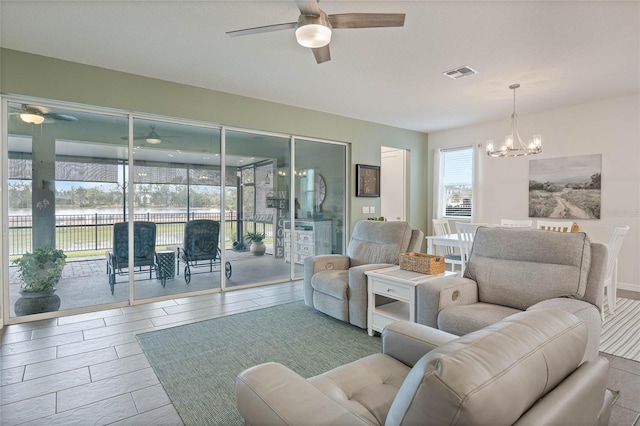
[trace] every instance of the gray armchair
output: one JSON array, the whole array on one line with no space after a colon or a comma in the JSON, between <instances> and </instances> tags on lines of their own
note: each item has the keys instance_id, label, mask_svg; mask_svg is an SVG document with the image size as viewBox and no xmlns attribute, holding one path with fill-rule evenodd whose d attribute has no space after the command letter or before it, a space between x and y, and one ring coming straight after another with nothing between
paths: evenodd
<instances>
[{"instance_id":1,"label":"gray armchair","mask_svg":"<svg viewBox=\"0 0 640 426\"><path fill-rule=\"evenodd\" d=\"M424 234L421 230L413 230L408 222L388 222L361 220L356 223L345 255L321 255L306 258L304 262L304 299L306 304L324 313L362 328L367 328L367 279L364 271L391 266L399 263L399 254L406 252L420 252Z\"/></svg>"},{"instance_id":2,"label":"gray armchair","mask_svg":"<svg viewBox=\"0 0 640 426\"><path fill-rule=\"evenodd\" d=\"M567 233L512 228L480 227L476 233L464 277L438 277L417 286L416 318L419 323L457 335L463 335L482 328L521 311L552 307L565 310L586 321L589 337L584 359L594 359L598 354L601 331L600 311L602 306L604 278L607 256L606 245L591 242L583 232Z\"/></svg>"},{"instance_id":3,"label":"gray armchair","mask_svg":"<svg viewBox=\"0 0 640 426\"><path fill-rule=\"evenodd\" d=\"M314 377L306 379L281 364L270 362L253 367L241 373L236 380L236 406L247 425L423 425L427 424L440 425L607 425L610 416L613 394L606 390L609 363L603 356L587 362L582 361L588 338L587 325L575 316L559 309L540 309L514 315L484 329L460 337L415 323L400 321L387 326L382 333L382 353L372 355Z\"/></svg>"}]
</instances>

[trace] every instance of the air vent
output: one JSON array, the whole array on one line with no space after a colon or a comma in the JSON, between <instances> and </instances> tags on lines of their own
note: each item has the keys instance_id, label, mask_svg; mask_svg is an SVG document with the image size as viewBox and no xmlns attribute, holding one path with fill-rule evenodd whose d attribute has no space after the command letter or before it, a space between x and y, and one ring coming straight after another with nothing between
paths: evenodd
<instances>
[{"instance_id":1,"label":"air vent","mask_svg":"<svg viewBox=\"0 0 640 426\"><path fill-rule=\"evenodd\" d=\"M459 79L468 76L473 75L479 73L476 70L468 66L463 66L458 68L443 72L444 75L453 79Z\"/></svg>"}]
</instances>

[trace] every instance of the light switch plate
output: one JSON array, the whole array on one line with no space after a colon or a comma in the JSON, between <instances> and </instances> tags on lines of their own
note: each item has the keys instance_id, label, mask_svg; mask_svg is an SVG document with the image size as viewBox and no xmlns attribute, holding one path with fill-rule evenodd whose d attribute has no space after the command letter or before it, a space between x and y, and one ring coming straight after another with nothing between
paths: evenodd
<instances>
[{"instance_id":1,"label":"light switch plate","mask_svg":"<svg viewBox=\"0 0 640 426\"><path fill-rule=\"evenodd\" d=\"M369 214L370 212L370 208L368 207L362 207L362 213L365 214Z\"/></svg>"},{"instance_id":2,"label":"light switch plate","mask_svg":"<svg viewBox=\"0 0 640 426\"><path fill-rule=\"evenodd\" d=\"M370 209L370 213L376 213L376 209L375 206L371 206Z\"/></svg>"}]
</instances>

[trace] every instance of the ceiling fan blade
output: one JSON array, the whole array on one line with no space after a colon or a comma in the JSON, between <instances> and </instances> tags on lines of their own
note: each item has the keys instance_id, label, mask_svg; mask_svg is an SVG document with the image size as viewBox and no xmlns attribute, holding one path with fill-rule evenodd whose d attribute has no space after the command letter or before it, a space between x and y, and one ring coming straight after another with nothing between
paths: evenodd
<instances>
[{"instance_id":1,"label":"ceiling fan blade","mask_svg":"<svg viewBox=\"0 0 640 426\"><path fill-rule=\"evenodd\" d=\"M400 27L404 26L405 14L395 14L391 13L387 14L369 13L349 13L345 14L340 14L328 15L328 18L333 28L342 29L388 27Z\"/></svg>"},{"instance_id":2,"label":"ceiling fan blade","mask_svg":"<svg viewBox=\"0 0 640 426\"><path fill-rule=\"evenodd\" d=\"M61 121L78 121L78 118L73 116L55 113L46 113L44 114L45 118L50 118L54 120Z\"/></svg>"},{"instance_id":3,"label":"ceiling fan blade","mask_svg":"<svg viewBox=\"0 0 640 426\"><path fill-rule=\"evenodd\" d=\"M268 32L291 29L295 29L297 25L297 22L292 22L290 23L276 24L272 25L250 28L232 31L226 32L226 34L232 37L240 36L249 35Z\"/></svg>"},{"instance_id":4,"label":"ceiling fan blade","mask_svg":"<svg viewBox=\"0 0 640 426\"><path fill-rule=\"evenodd\" d=\"M321 12L317 2L317 0L296 0L296 3L302 15L311 16L320 16Z\"/></svg>"},{"instance_id":5,"label":"ceiling fan blade","mask_svg":"<svg viewBox=\"0 0 640 426\"><path fill-rule=\"evenodd\" d=\"M312 48L313 53L318 64L329 61L331 60L330 53L330 49L328 44L324 46L319 48Z\"/></svg>"}]
</instances>

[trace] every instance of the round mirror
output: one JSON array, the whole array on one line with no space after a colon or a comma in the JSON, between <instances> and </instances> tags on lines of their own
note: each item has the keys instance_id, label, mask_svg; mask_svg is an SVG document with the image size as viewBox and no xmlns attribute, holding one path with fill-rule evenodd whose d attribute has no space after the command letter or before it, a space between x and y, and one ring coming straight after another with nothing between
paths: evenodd
<instances>
[{"instance_id":1,"label":"round mirror","mask_svg":"<svg viewBox=\"0 0 640 426\"><path fill-rule=\"evenodd\" d=\"M323 178L320 174L315 174L314 184L315 196L315 204L318 208L322 204L325 199L326 195L326 186L325 182Z\"/></svg>"}]
</instances>

